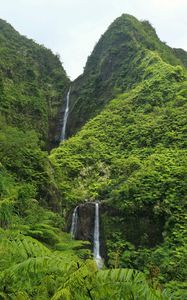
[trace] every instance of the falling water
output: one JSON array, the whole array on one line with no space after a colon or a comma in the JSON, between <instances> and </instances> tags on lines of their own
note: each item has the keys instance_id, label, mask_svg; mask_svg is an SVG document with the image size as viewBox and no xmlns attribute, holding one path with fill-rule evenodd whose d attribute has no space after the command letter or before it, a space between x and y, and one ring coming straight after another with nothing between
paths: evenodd
<instances>
[{"instance_id":1,"label":"falling water","mask_svg":"<svg viewBox=\"0 0 187 300\"><path fill-rule=\"evenodd\" d=\"M64 141L66 138L66 130L67 122L69 111L69 103L70 97L71 87L70 87L66 97L66 106L64 115L63 124L61 135L61 141Z\"/></svg>"},{"instance_id":2,"label":"falling water","mask_svg":"<svg viewBox=\"0 0 187 300\"><path fill-rule=\"evenodd\" d=\"M94 258L98 267L98 268L102 268L103 264L102 257L101 259L100 252L100 244L99 237L100 239L99 232L99 204L97 203L95 203L95 215L94 232Z\"/></svg>"},{"instance_id":3,"label":"falling water","mask_svg":"<svg viewBox=\"0 0 187 300\"><path fill-rule=\"evenodd\" d=\"M72 221L71 226L70 233L73 238L75 238L77 230L78 216L78 205L74 210L72 216Z\"/></svg>"}]
</instances>

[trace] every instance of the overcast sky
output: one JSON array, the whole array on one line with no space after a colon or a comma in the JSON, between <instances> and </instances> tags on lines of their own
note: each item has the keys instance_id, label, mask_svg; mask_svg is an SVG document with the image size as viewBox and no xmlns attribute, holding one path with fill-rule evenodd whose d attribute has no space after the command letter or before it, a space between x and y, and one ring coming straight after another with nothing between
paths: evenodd
<instances>
[{"instance_id":1,"label":"overcast sky","mask_svg":"<svg viewBox=\"0 0 187 300\"><path fill-rule=\"evenodd\" d=\"M51 49L55 53L59 53L65 69L72 80L81 74L87 58L99 38L105 31L112 21L123 13L131 14L141 20L144 19L149 20L156 30L159 37L169 45L187 50L187 0L0 0L0 17L10 23L22 34Z\"/></svg>"}]
</instances>

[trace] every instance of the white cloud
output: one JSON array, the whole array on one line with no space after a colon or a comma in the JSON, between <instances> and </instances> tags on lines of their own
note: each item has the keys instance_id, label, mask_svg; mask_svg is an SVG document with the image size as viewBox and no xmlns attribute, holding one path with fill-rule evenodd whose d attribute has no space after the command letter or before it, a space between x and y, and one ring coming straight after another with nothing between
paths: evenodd
<instances>
[{"instance_id":1,"label":"white cloud","mask_svg":"<svg viewBox=\"0 0 187 300\"><path fill-rule=\"evenodd\" d=\"M159 37L173 47L180 47L187 50L186 32L187 24L187 0L15 0L0 0L1 8L0 18L5 19L10 23L21 33L52 49L54 53L58 52L61 55L64 66L69 76L73 79L81 73L87 58L101 34L105 31L112 21L123 13L129 13L140 19L148 19L156 29Z\"/></svg>"}]
</instances>

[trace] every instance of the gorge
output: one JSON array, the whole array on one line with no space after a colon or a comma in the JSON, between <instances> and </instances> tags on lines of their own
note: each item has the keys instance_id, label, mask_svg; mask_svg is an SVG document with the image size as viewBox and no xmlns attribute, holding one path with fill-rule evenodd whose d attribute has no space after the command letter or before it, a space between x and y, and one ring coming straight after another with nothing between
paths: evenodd
<instances>
[{"instance_id":1,"label":"gorge","mask_svg":"<svg viewBox=\"0 0 187 300\"><path fill-rule=\"evenodd\" d=\"M113 22L99 40L88 59L83 73L72 83L69 79L58 57L48 49L21 35L10 25L0 19L0 238L0 298L14 300L23 299L84 300L129 300L133 299L144 300L179 300L186 299L186 182L187 175L186 124L187 74L186 68L187 54L183 49L173 49L159 39L155 30L148 21L140 21L131 15L124 14Z\"/></svg>"}]
</instances>

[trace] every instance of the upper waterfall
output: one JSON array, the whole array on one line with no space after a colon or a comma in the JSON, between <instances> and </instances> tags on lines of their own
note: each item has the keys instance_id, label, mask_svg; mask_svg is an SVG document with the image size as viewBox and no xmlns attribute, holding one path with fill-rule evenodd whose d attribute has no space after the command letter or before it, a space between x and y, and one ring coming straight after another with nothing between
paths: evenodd
<instances>
[{"instance_id":1,"label":"upper waterfall","mask_svg":"<svg viewBox=\"0 0 187 300\"><path fill-rule=\"evenodd\" d=\"M70 87L67 94L66 99L66 105L63 121L63 125L62 129L61 136L60 140L63 141L66 139L66 129L67 123L69 112L69 103L70 99L71 87Z\"/></svg>"}]
</instances>

